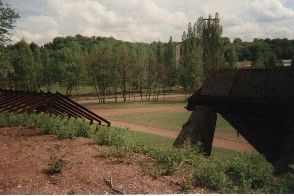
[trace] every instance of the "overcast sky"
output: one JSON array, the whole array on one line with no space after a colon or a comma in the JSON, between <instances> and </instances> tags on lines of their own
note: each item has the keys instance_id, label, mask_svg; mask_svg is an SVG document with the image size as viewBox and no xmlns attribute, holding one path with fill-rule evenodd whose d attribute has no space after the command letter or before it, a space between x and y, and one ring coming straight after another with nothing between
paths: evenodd
<instances>
[{"instance_id":1,"label":"overcast sky","mask_svg":"<svg viewBox=\"0 0 294 196\"><path fill-rule=\"evenodd\" d=\"M61 36L81 34L88 36L111 36L115 38L123 40L143 42L162 41L168 41L170 34L176 41L180 41L182 33L187 27L188 22L194 23L199 16L206 16L209 14L219 13L224 31L222 36L228 36L232 39L239 37L244 40L250 41L254 38L283 38L294 39L294 0L2 0L17 10L21 16L16 25L14 32L13 40L17 41L24 37L27 42L33 41L41 45L52 40L55 36Z\"/></svg>"}]
</instances>

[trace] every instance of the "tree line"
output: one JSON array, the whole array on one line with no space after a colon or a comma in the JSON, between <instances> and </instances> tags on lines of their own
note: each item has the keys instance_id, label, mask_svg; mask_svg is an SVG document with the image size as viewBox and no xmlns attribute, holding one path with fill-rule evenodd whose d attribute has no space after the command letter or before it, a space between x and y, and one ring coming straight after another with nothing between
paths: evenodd
<instances>
[{"instance_id":1,"label":"tree line","mask_svg":"<svg viewBox=\"0 0 294 196\"><path fill-rule=\"evenodd\" d=\"M125 101L136 94L143 100L157 99L160 94L165 94L174 87L180 88L186 93L192 92L201 86L203 79L213 71L224 68L236 68L238 61L252 61L252 66L259 68L277 66L282 59L293 59L294 49L294 40L282 39L256 39L252 42L244 42L238 37L231 42L229 38L222 37L222 28L218 14L213 17L210 15L206 18L199 17L193 25L189 23L187 29L183 33L181 43L177 43L170 37L169 42L135 43L118 40L112 38L98 37L94 36L88 37L80 35L54 38L52 42L40 46L35 43L27 43L24 39L14 44L7 45L8 29L13 29L13 24L19 16L13 9L6 4L0 4L0 16L6 15L6 25L1 23L1 29L6 29L7 31L0 31L1 58L0 71L0 81L5 82L8 87L31 90L45 89L50 90L52 86L58 84L66 87L66 94L71 95L75 93L80 85L89 85L93 87L100 102L104 102L107 94L112 93L116 101L119 93ZM180 52L176 50L176 44L180 44ZM177 51L181 56L177 59Z\"/></svg>"}]
</instances>

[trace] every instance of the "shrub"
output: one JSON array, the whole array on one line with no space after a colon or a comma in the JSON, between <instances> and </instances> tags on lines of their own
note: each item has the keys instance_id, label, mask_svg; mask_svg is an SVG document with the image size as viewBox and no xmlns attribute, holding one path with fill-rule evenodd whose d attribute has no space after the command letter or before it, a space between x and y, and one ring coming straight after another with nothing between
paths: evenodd
<instances>
[{"instance_id":1,"label":"shrub","mask_svg":"<svg viewBox=\"0 0 294 196\"><path fill-rule=\"evenodd\" d=\"M231 184L226 177L224 173L224 165L221 163L217 161L210 162L209 160L202 160L204 161L198 163L198 165L194 170L193 176L194 176L195 181L195 185L199 186L199 185L210 189L214 191L222 191L226 188L231 188L232 186Z\"/></svg>"},{"instance_id":2,"label":"shrub","mask_svg":"<svg viewBox=\"0 0 294 196\"><path fill-rule=\"evenodd\" d=\"M45 171L46 174L53 175L57 173L60 173L61 172L63 167L66 166L67 162L67 161L54 155L51 155L50 158L51 162L48 164L49 166L50 167L46 170Z\"/></svg>"},{"instance_id":3,"label":"shrub","mask_svg":"<svg viewBox=\"0 0 294 196\"><path fill-rule=\"evenodd\" d=\"M96 143L100 145L105 145L109 146L122 147L125 145L126 145L126 133L124 129L118 128L111 128L107 127L99 126L96 130L94 134L93 133L93 138Z\"/></svg>"}]
</instances>

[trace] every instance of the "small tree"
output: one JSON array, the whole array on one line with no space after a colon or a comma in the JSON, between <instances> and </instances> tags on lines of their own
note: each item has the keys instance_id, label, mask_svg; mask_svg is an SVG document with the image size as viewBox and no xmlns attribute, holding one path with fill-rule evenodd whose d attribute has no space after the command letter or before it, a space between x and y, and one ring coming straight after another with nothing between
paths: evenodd
<instances>
[{"instance_id":1,"label":"small tree","mask_svg":"<svg viewBox=\"0 0 294 196\"><path fill-rule=\"evenodd\" d=\"M225 53L226 62L228 63L228 67L231 68L235 68L237 63L238 59L236 52L234 48L229 48Z\"/></svg>"}]
</instances>

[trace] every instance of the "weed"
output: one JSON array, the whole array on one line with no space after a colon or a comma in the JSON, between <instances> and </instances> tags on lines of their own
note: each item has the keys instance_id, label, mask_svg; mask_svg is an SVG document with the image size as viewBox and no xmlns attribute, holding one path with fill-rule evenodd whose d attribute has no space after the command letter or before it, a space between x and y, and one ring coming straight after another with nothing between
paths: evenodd
<instances>
[{"instance_id":1,"label":"weed","mask_svg":"<svg viewBox=\"0 0 294 196\"><path fill-rule=\"evenodd\" d=\"M156 179L161 176L163 176L166 171L164 167L161 165L154 163L142 163L141 166L143 172L148 175L155 179Z\"/></svg>"},{"instance_id":2,"label":"weed","mask_svg":"<svg viewBox=\"0 0 294 196\"><path fill-rule=\"evenodd\" d=\"M189 175L180 185L180 191L184 193L186 193L190 190L192 189L193 185L193 179L191 175Z\"/></svg>"},{"instance_id":3,"label":"weed","mask_svg":"<svg viewBox=\"0 0 294 196\"><path fill-rule=\"evenodd\" d=\"M101 127L97 127L96 133L94 133L93 138L96 143L100 145L103 145L120 147L124 146L126 140L125 139L125 135L126 133L124 129L118 128L111 128L105 127L99 126Z\"/></svg>"},{"instance_id":4,"label":"weed","mask_svg":"<svg viewBox=\"0 0 294 196\"><path fill-rule=\"evenodd\" d=\"M49 168L44 172L49 175L53 175L59 173L61 173L62 170L65 165L66 167L67 161L55 155L51 155L50 158Z\"/></svg>"}]
</instances>

